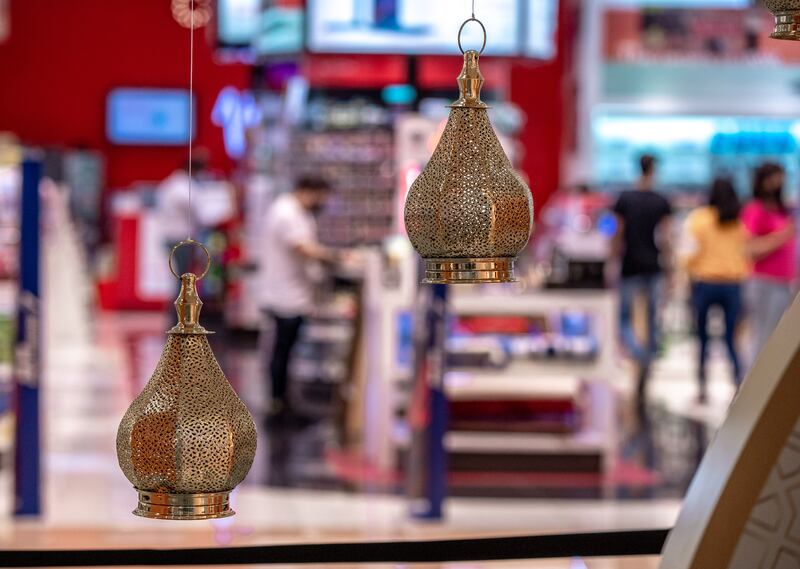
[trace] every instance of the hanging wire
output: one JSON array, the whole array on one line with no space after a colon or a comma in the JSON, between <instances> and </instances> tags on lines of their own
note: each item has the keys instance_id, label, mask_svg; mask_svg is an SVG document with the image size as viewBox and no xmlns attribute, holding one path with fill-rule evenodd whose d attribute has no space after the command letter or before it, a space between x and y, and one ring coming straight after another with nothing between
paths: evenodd
<instances>
[{"instance_id":1,"label":"hanging wire","mask_svg":"<svg viewBox=\"0 0 800 569\"><path fill-rule=\"evenodd\" d=\"M474 20L475 16L475 0L472 0L472 12L471 16Z\"/></svg>"},{"instance_id":2,"label":"hanging wire","mask_svg":"<svg viewBox=\"0 0 800 569\"><path fill-rule=\"evenodd\" d=\"M194 49L194 23L195 11L194 0L190 1L190 51L189 74L189 114L188 119L189 123L188 132L188 173L189 177L188 194L188 209L187 207L188 231L187 240L192 240L192 234L193 225L192 204L193 176L193 161L192 157L193 135L193 71Z\"/></svg>"}]
</instances>

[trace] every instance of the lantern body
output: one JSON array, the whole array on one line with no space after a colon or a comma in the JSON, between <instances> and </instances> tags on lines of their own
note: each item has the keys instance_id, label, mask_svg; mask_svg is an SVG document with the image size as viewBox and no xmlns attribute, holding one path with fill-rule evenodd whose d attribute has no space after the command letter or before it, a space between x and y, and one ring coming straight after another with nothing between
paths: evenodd
<instances>
[{"instance_id":1,"label":"lantern body","mask_svg":"<svg viewBox=\"0 0 800 569\"><path fill-rule=\"evenodd\" d=\"M139 493L139 505L133 514L157 519L203 519L229 516L234 513L229 504L229 492L244 479L253 461L256 447L256 429L248 410L229 384L214 355L206 337L208 332L197 323L201 303L194 290L193 274L182 276L183 285L178 302L179 324L171 330L157 367L141 394L134 400L122 419L117 436L117 453L121 470Z\"/></svg>"},{"instance_id":2,"label":"lantern body","mask_svg":"<svg viewBox=\"0 0 800 569\"><path fill-rule=\"evenodd\" d=\"M770 37L777 39L800 41L800 0L765 0L764 5L771 11L775 17L775 25L774 30Z\"/></svg>"},{"instance_id":3,"label":"lantern body","mask_svg":"<svg viewBox=\"0 0 800 569\"><path fill-rule=\"evenodd\" d=\"M514 279L513 270L516 256L527 244L532 229L533 205L530 190L511 165L490 123L486 106L480 99L480 87L483 81L477 66L478 54L472 50L465 53L465 64L459 79L461 98L454 103L441 138L428 164L412 185L406 198L404 220L409 239L426 264L425 283L459 283L506 282Z\"/></svg>"}]
</instances>

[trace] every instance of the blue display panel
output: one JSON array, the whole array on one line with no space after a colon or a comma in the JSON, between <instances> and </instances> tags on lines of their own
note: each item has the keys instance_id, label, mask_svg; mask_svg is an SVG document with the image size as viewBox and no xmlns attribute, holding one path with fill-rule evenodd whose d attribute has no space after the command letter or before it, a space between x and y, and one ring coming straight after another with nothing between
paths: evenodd
<instances>
[{"instance_id":1,"label":"blue display panel","mask_svg":"<svg viewBox=\"0 0 800 569\"><path fill-rule=\"evenodd\" d=\"M172 89L119 88L112 91L108 96L107 105L106 130L108 139L114 144L127 145L186 145L189 137L190 123L195 121L195 113L189 116L190 98L188 90Z\"/></svg>"},{"instance_id":2,"label":"blue display panel","mask_svg":"<svg viewBox=\"0 0 800 569\"><path fill-rule=\"evenodd\" d=\"M271 7L264 9L260 17L260 23L258 32L252 43L257 55L281 55L299 53L303 51L305 16L304 10L299 7Z\"/></svg>"},{"instance_id":3,"label":"blue display panel","mask_svg":"<svg viewBox=\"0 0 800 569\"><path fill-rule=\"evenodd\" d=\"M260 30L260 18L262 6L262 0L217 0L217 35L218 43L223 46L240 47L249 46L257 36Z\"/></svg>"},{"instance_id":4,"label":"blue display panel","mask_svg":"<svg viewBox=\"0 0 800 569\"><path fill-rule=\"evenodd\" d=\"M559 0L527 0L526 11L527 27L525 35L524 56L538 59L549 60L555 57L557 50L556 33L557 35Z\"/></svg>"},{"instance_id":5,"label":"blue display panel","mask_svg":"<svg viewBox=\"0 0 800 569\"><path fill-rule=\"evenodd\" d=\"M470 16L470 4L460 0L329 0L308 0L308 46L312 51L345 53L458 54L457 38L460 24ZM520 53L522 44L521 0L494 0L491 4L476 4L476 15L485 25L487 32L486 55L516 55ZM479 49L482 41L482 32L477 24L473 23L465 27L462 38L464 49Z\"/></svg>"}]
</instances>

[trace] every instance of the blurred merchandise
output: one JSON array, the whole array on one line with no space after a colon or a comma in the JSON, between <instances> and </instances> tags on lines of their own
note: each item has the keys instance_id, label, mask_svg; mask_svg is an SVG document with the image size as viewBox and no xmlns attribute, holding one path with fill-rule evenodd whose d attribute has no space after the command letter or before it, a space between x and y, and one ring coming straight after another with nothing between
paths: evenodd
<instances>
[{"instance_id":1,"label":"blurred merchandise","mask_svg":"<svg viewBox=\"0 0 800 569\"><path fill-rule=\"evenodd\" d=\"M101 210L101 201L102 191L105 184L105 164L101 153L95 151L78 149L66 153L64 157L64 182L69 191L69 204L71 219L80 240L90 258L95 254L101 238L102 221Z\"/></svg>"},{"instance_id":2,"label":"blurred merchandise","mask_svg":"<svg viewBox=\"0 0 800 569\"><path fill-rule=\"evenodd\" d=\"M608 34L605 42L604 51L611 60L621 61L654 60L665 62L695 62L711 60L728 61L758 61L774 63L780 60L773 50L775 43L764 41L764 33L771 29L772 18L769 13L749 0L722 0L718 2L643 2L636 6L634 2L615 0L610 3L605 16L606 25L615 33Z\"/></svg>"},{"instance_id":3,"label":"blurred merchandise","mask_svg":"<svg viewBox=\"0 0 800 569\"><path fill-rule=\"evenodd\" d=\"M19 232L19 194L21 190L21 173L18 161L21 157L21 148L10 138L0 137L0 213L0 230L2 237L0 244L0 519L8 516L14 511L14 431L15 427L14 402L15 385L12 364L16 334L17 291Z\"/></svg>"},{"instance_id":4,"label":"blurred merchandise","mask_svg":"<svg viewBox=\"0 0 800 569\"><path fill-rule=\"evenodd\" d=\"M18 260L17 249L19 241L19 196L21 180L18 166L14 164L6 164L0 163L0 279L15 279L18 271Z\"/></svg>"},{"instance_id":5,"label":"blurred merchandise","mask_svg":"<svg viewBox=\"0 0 800 569\"><path fill-rule=\"evenodd\" d=\"M573 189L558 191L543 209L532 246L538 269L543 276L546 286L550 288L601 289L606 287L607 266L610 259L610 241L616 230L616 219L610 211L611 202L607 194L593 192L585 185Z\"/></svg>"}]
</instances>

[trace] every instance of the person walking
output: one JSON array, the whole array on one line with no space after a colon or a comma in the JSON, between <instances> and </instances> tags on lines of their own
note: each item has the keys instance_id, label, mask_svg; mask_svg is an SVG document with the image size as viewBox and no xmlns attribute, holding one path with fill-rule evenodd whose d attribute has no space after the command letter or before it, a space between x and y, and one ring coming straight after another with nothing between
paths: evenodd
<instances>
[{"instance_id":1,"label":"person walking","mask_svg":"<svg viewBox=\"0 0 800 569\"><path fill-rule=\"evenodd\" d=\"M797 272L797 244L795 223L783 200L784 170L779 164L765 163L755 171L753 187L753 199L743 210L742 219L749 234L748 250L754 261L752 275L748 286L750 309L755 317L751 318L752 324L752 358L754 359L764 346L792 299L792 288Z\"/></svg>"},{"instance_id":2,"label":"person walking","mask_svg":"<svg viewBox=\"0 0 800 569\"><path fill-rule=\"evenodd\" d=\"M327 198L330 187L324 179L307 177L297 181L293 190L277 197L269 209L264 224L259 266L261 290L261 309L274 324L274 340L268 370L271 383L271 415L283 415L287 410L288 372L293 351L298 339L304 321L314 308L314 280L310 272L310 266L315 262L333 263L337 258L335 252L320 244L318 240L315 213L322 209Z\"/></svg>"},{"instance_id":3,"label":"person walking","mask_svg":"<svg viewBox=\"0 0 800 569\"><path fill-rule=\"evenodd\" d=\"M738 389L742 379L742 369L735 341L736 326L739 321L742 307L742 285L749 273L749 259L746 251L747 233L740 218L741 204L731 181L719 178L712 183L707 204L692 211L687 218L686 227L694 249L687 260L687 270L691 280L692 302L696 319L696 331L699 341L698 363L699 403L707 402L707 385L706 366L709 337L707 326L709 311L714 306L719 306L723 311L725 326L724 338L732 368L734 383Z\"/></svg>"},{"instance_id":4,"label":"person walking","mask_svg":"<svg viewBox=\"0 0 800 569\"><path fill-rule=\"evenodd\" d=\"M654 190L657 161L653 155L642 155L640 159L641 175L634 189L622 192L613 208L617 221L617 230L612 245L613 253L621 257L620 304L620 331L622 342L637 364L637 403L643 403L651 364L657 350L658 335L656 307L663 273L669 266L668 260L670 256L669 226L672 210L669 201ZM639 295L645 295L647 310L647 337L642 344L636 337L632 321L634 300Z\"/></svg>"}]
</instances>

